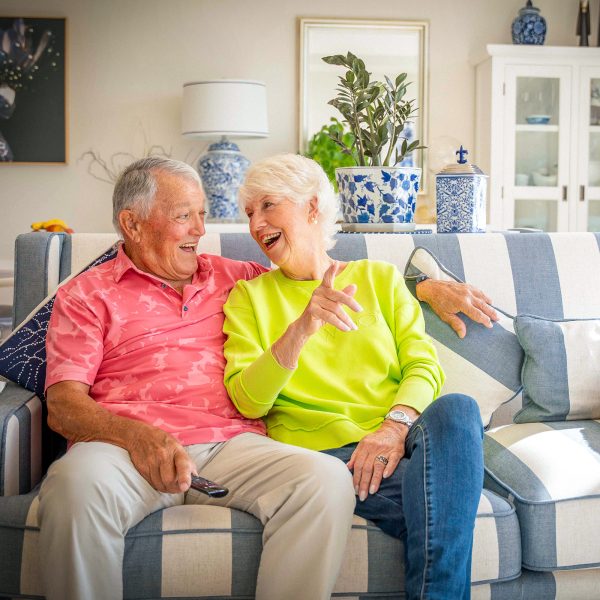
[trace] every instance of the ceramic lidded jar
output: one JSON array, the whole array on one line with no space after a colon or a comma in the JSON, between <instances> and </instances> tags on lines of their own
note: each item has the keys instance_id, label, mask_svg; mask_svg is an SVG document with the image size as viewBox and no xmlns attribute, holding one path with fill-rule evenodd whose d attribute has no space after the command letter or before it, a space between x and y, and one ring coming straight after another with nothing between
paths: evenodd
<instances>
[{"instance_id":1,"label":"ceramic lidded jar","mask_svg":"<svg viewBox=\"0 0 600 600\"><path fill-rule=\"evenodd\" d=\"M487 176L476 166L468 163L464 157L468 152L462 147L455 153L459 155L457 163L448 165L436 176L437 233L474 233L485 232L486 226L486 204Z\"/></svg>"},{"instance_id":2,"label":"ceramic lidded jar","mask_svg":"<svg viewBox=\"0 0 600 600\"><path fill-rule=\"evenodd\" d=\"M514 44L543 45L547 29L546 23L545 19L541 16L539 8L533 6L531 0L527 0L526 6L520 9L519 14L512 23L512 39Z\"/></svg>"}]
</instances>

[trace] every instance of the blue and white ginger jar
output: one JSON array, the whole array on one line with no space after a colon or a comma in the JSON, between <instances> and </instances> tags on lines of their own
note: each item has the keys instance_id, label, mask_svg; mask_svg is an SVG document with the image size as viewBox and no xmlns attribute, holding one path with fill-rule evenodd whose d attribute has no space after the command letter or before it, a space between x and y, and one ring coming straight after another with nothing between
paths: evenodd
<instances>
[{"instance_id":1,"label":"blue and white ginger jar","mask_svg":"<svg viewBox=\"0 0 600 600\"><path fill-rule=\"evenodd\" d=\"M519 10L519 14L512 24L512 39L514 44L543 45L547 29L545 20L540 14L540 9L533 6L531 0L527 0L526 6Z\"/></svg>"},{"instance_id":2,"label":"blue and white ginger jar","mask_svg":"<svg viewBox=\"0 0 600 600\"><path fill-rule=\"evenodd\" d=\"M486 232L486 206L487 176L477 166L461 162L464 152L463 150L457 163L446 166L436 177L437 233L475 233Z\"/></svg>"},{"instance_id":3,"label":"blue and white ginger jar","mask_svg":"<svg viewBox=\"0 0 600 600\"><path fill-rule=\"evenodd\" d=\"M209 219L219 221L235 221L238 216L238 189L243 181L245 174L250 163L240 152L236 144L227 140L223 140L210 145L207 152L199 159L197 166L208 201L208 213Z\"/></svg>"},{"instance_id":4,"label":"blue and white ginger jar","mask_svg":"<svg viewBox=\"0 0 600 600\"><path fill-rule=\"evenodd\" d=\"M418 190L420 185L421 169L416 167L342 167L336 169L336 179L338 187L343 219L345 223L413 223Z\"/></svg>"}]
</instances>

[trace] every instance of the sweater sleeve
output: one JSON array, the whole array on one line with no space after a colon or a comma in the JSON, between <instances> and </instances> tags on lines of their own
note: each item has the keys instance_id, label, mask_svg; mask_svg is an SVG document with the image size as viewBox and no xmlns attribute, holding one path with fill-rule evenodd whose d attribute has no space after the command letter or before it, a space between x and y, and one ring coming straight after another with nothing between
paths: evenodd
<instances>
[{"instance_id":1,"label":"sweater sleeve","mask_svg":"<svg viewBox=\"0 0 600 600\"><path fill-rule=\"evenodd\" d=\"M439 395L444 381L444 374L438 359L436 350L425 330L424 318L418 301L412 296L402 278L396 269L394 280L394 333L401 371L401 380L394 404L402 404L413 408L421 412Z\"/></svg>"},{"instance_id":2,"label":"sweater sleeve","mask_svg":"<svg viewBox=\"0 0 600 600\"><path fill-rule=\"evenodd\" d=\"M278 364L269 348L263 348L253 307L244 282L240 281L236 284L224 306L225 318L223 330L227 338L224 348L226 363L224 378L225 385L231 399L241 414L248 418L258 418L266 415L274 403L279 393L295 372Z\"/></svg>"}]
</instances>

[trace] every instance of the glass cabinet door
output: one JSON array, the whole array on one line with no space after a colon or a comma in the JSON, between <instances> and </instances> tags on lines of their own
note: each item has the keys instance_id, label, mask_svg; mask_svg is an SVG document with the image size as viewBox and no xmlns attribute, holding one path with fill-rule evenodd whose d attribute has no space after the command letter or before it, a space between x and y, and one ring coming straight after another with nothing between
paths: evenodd
<instances>
[{"instance_id":1,"label":"glass cabinet door","mask_svg":"<svg viewBox=\"0 0 600 600\"><path fill-rule=\"evenodd\" d=\"M580 144L583 146L579 148L581 159L577 176L579 188L575 216L578 230L589 231L600 231L600 68L592 67L587 67L581 69L580 112Z\"/></svg>"},{"instance_id":2,"label":"glass cabinet door","mask_svg":"<svg viewBox=\"0 0 600 600\"><path fill-rule=\"evenodd\" d=\"M509 136L504 157L505 197L505 221L515 227L528 227L549 231L559 231L568 229L567 184L568 180L569 112L568 90L571 78L570 68L556 67L514 66L507 68L505 90L507 103L505 135Z\"/></svg>"}]
</instances>

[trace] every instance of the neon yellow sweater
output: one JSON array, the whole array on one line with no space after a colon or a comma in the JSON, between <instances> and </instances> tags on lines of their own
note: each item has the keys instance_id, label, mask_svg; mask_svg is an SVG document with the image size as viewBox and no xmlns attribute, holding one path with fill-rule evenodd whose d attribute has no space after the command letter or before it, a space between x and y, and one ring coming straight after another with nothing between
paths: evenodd
<instances>
[{"instance_id":1,"label":"neon yellow sweater","mask_svg":"<svg viewBox=\"0 0 600 600\"><path fill-rule=\"evenodd\" d=\"M264 417L270 437L280 441L317 450L339 447L357 441L378 428L389 409L396 404L408 405L421 412L432 402L441 389L444 376L434 347L425 333L422 312L394 265L379 261L359 260L348 264L335 280L335 289L342 289L353 282L358 287L355 297L364 310L358 314L344 307L358 327L357 331L343 332L328 324L310 338L302 350L296 370L286 369L277 363L270 350L271 346L302 313L319 281L299 281L288 279L277 269L249 281L238 281L224 308L226 317L224 331L228 338L225 344L225 384L232 400L242 414L250 418Z\"/></svg>"}]
</instances>

